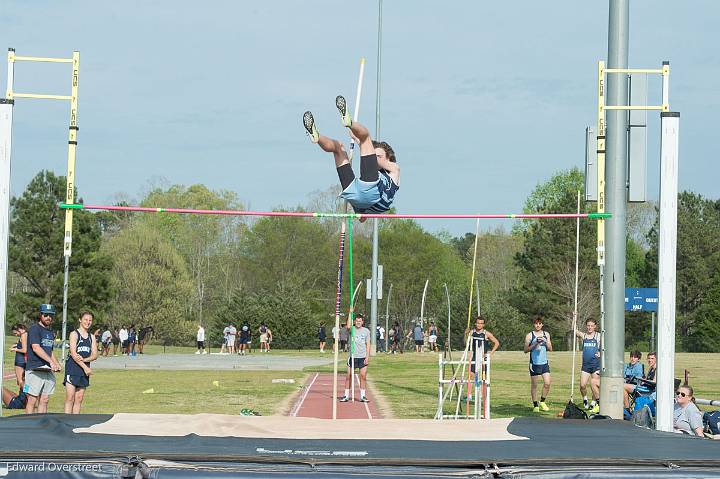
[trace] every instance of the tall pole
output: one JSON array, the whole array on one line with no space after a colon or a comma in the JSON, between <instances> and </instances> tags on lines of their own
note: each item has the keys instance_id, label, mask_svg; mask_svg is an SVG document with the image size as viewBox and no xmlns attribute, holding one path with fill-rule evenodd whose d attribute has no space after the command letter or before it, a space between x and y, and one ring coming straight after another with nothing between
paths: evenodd
<instances>
[{"instance_id":1,"label":"tall pole","mask_svg":"<svg viewBox=\"0 0 720 479\"><path fill-rule=\"evenodd\" d=\"M675 331L676 290L677 226L678 156L679 112L661 112L661 167L660 192L658 262L659 285L658 298L657 390L657 430L673 432Z\"/></svg>"},{"instance_id":2,"label":"tall pole","mask_svg":"<svg viewBox=\"0 0 720 479\"><path fill-rule=\"evenodd\" d=\"M378 220L376 217L373 221L372 263L371 286L371 319L370 323L371 339L371 349L369 354L374 355L376 354L377 341L375 333L377 329L378 320L377 316L378 310L378 284L377 280L378 262Z\"/></svg>"},{"instance_id":3,"label":"tall pole","mask_svg":"<svg viewBox=\"0 0 720 479\"><path fill-rule=\"evenodd\" d=\"M626 234L626 201L627 112L622 110L607 111L606 144L606 184L605 205L614 214L606 223L606 243L604 280L605 284L604 305L605 316L604 351L604 366L602 370L601 393L601 413L616 419L623 419L623 377L625 334L624 301L625 278ZM608 55L608 68L627 69L628 61L629 9L629 0L610 0L609 6ZM628 94L627 79L625 75L612 74L607 77L607 105L627 105Z\"/></svg>"},{"instance_id":4,"label":"tall pole","mask_svg":"<svg viewBox=\"0 0 720 479\"><path fill-rule=\"evenodd\" d=\"M333 384L332 407L332 418L337 420L337 388L339 347L340 329L341 302L342 298L342 285L345 241L345 222L341 222L341 230L339 242L339 253L338 270L336 290L335 327L333 354L334 358L333 363ZM352 289L350 291L352 295Z\"/></svg>"},{"instance_id":5,"label":"tall pole","mask_svg":"<svg viewBox=\"0 0 720 479\"><path fill-rule=\"evenodd\" d=\"M386 300L386 311L385 318L386 316L385 327L385 352L389 352L389 308L392 291L393 285L391 282Z\"/></svg>"},{"instance_id":6,"label":"tall pole","mask_svg":"<svg viewBox=\"0 0 720 479\"><path fill-rule=\"evenodd\" d=\"M11 168L11 150L13 107L13 101L2 98L0 102L0 365L4 365L6 318L7 280L9 268L9 257L8 253L9 237L10 176ZM10 71L8 75L9 86L12 87L12 74ZM0 417L2 417L2 408L0 408ZM2 383L2 377L0 377L0 386Z\"/></svg>"},{"instance_id":7,"label":"tall pole","mask_svg":"<svg viewBox=\"0 0 720 479\"><path fill-rule=\"evenodd\" d=\"M377 279L378 261L378 219L374 217L373 223L372 261L371 270L371 319L370 323L371 339L371 355L375 355L377 346L375 332L377 327L378 295ZM378 7L378 46L377 69L376 115L376 127L375 138L379 140L380 112L380 81L381 59L381 39L382 29L381 25L382 17L382 0L379 0Z\"/></svg>"},{"instance_id":8,"label":"tall pole","mask_svg":"<svg viewBox=\"0 0 720 479\"><path fill-rule=\"evenodd\" d=\"M447 331L447 340L448 350L452 349L451 348L450 343L451 321L451 310L450 297L447 285L448 284L444 283L444 288L446 293L447 303L448 314Z\"/></svg>"}]
</instances>

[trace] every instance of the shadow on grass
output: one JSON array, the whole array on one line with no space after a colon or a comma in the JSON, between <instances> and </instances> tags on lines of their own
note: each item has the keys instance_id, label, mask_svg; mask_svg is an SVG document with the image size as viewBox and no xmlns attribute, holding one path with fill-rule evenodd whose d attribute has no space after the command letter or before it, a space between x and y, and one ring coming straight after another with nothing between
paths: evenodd
<instances>
[{"instance_id":1,"label":"shadow on grass","mask_svg":"<svg viewBox=\"0 0 720 479\"><path fill-rule=\"evenodd\" d=\"M419 395L424 396L435 397L436 391L430 391L417 388L400 385L396 383L392 383L384 380L375 379L373 382L381 388L381 392L385 395L395 396L399 395L394 391L399 389Z\"/></svg>"}]
</instances>

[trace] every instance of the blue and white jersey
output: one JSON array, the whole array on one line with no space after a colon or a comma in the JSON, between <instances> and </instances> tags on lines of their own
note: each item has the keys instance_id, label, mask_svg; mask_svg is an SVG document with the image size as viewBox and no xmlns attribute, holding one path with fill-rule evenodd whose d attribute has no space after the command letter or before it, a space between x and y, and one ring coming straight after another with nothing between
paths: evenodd
<instances>
[{"instance_id":1,"label":"blue and white jersey","mask_svg":"<svg viewBox=\"0 0 720 479\"><path fill-rule=\"evenodd\" d=\"M78 354L83 358L89 358L92 353L92 347L93 337L90 333L85 337L82 336L79 330L75 330L78 338L76 349ZM66 370L65 372L66 376L84 376L85 373L81 366L70 356L69 356L66 362Z\"/></svg>"},{"instance_id":2,"label":"blue and white jersey","mask_svg":"<svg viewBox=\"0 0 720 479\"><path fill-rule=\"evenodd\" d=\"M391 207L396 193L399 188L385 170L378 170L379 178L376 182L368 182L355 178L339 196L348 201L353 207L356 213L364 213L379 214L387 212Z\"/></svg>"},{"instance_id":3,"label":"blue and white jersey","mask_svg":"<svg viewBox=\"0 0 720 479\"><path fill-rule=\"evenodd\" d=\"M599 369L600 358L595 355L600 350L600 346L597 333L590 337L586 334L583 339L582 368L598 367Z\"/></svg>"},{"instance_id":4,"label":"blue and white jersey","mask_svg":"<svg viewBox=\"0 0 720 479\"><path fill-rule=\"evenodd\" d=\"M545 342L547 339L547 334L543 331L541 336L537 336L533 330L531 333L530 347L531 345L530 356L530 363L533 365L543 365L548 363L547 354L547 346ZM542 337L542 342L537 341Z\"/></svg>"}]
</instances>

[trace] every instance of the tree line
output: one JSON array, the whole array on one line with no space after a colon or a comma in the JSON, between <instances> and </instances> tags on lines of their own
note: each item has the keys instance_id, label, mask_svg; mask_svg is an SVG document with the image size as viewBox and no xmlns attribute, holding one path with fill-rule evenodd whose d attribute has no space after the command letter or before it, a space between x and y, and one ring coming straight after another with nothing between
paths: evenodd
<instances>
[{"instance_id":1,"label":"tree line","mask_svg":"<svg viewBox=\"0 0 720 479\"><path fill-rule=\"evenodd\" d=\"M164 344L191 345L198 324L204 324L210 341L219 344L224 326L230 323L268 324L277 347L304 348L315 346L317 326L323 322L330 327L334 317L340 222L332 219L160 214L74 211L73 253L70 263L68 316L72 321L83 308L95 312L96 324L153 326L156 340ZM419 318L424 282L430 279L423 320L436 322L443 340L448 336L448 306L452 348L462 347L463 332L478 306L468 309L473 260L480 297L479 310L505 349L520 349L532 316L541 313L551 334L566 339L555 346L570 349L575 275L575 220L522 220L509 229L484 230L477 238L477 257L473 232L456 238L446 232L429 233L413 220L381 220L379 232L379 261L384 267L384 298L379 307L380 321L399 322L406 333ZM59 208L65 192L65 178L43 170L34 177L21 196L11 199L7 323L34 321L39 302L62 306L64 211ZM678 196L678 226L677 347L687 351L717 351L720 338L720 202L686 191ZM658 216L654 204L628 205L626 287L657 287ZM153 188L140 202L141 206L206 209L243 209L235 193L212 190L200 184ZM559 172L535 188L524 204L525 213L574 212L585 180L578 169ZM596 263L596 222L582 219L580 229L578 327L588 318L597 318L599 309L599 279ZM369 278L372 248L370 223L353 223L353 282ZM647 349L651 319L648 314L628 313L626 317L626 348ZM292 211L345 211L335 189L312 193L306 204L295 207ZM343 311L349 310L349 258L345 258ZM361 292L355 311L370 311ZM581 212L591 212L596 205L582 202ZM389 307L386 302L390 283L393 287Z\"/></svg>"}]
</instances>

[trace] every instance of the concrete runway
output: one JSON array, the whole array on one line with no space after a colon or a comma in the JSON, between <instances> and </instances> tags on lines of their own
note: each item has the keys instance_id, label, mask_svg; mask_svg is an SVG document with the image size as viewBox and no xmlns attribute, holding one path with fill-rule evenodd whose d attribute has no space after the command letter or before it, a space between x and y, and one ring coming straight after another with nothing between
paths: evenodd
<instances>
[{"instance_id":1,"label":"concrete runway","mask_svg":"<svg viewBox=\"0 0 720 479\"><path fill-rule=\"evenodd\" d=\"M94 369L142 369L165 370L300 370L306 367L332 364L332 355L328 354L327 358L312 358L282 354L274 355L270 353L257 353L245 356L208 354L204 355L186 354L164 354L138 355L133 357L123 356L116 356L100 357L90 365Z\"/></svg>"}]
</instances>

